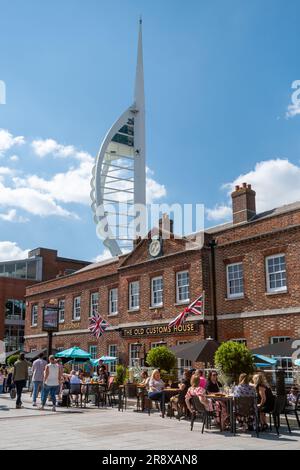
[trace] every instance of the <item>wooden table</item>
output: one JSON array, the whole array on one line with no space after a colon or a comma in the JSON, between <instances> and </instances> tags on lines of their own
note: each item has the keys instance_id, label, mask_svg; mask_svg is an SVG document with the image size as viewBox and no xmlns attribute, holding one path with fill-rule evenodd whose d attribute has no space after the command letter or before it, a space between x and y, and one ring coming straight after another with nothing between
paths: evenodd
<instances>
[{"instance_id":1,"label":"wooden table","mask_svg":"<svg viewBox=\"0 0 300 470\"><path fill-rule=\"evenodd\" d=\"M214 401L218 401L223 402L226 404L228 411L230 419L230 432L234 434L234 409L233 402L234 404L234 399L233 395L221 395L210 393L212 394L207 394L206 397L211 399ZM223 431L221 421L220 424L220 428L222 432L222 429Z\"/></svg>"}]
</instances>

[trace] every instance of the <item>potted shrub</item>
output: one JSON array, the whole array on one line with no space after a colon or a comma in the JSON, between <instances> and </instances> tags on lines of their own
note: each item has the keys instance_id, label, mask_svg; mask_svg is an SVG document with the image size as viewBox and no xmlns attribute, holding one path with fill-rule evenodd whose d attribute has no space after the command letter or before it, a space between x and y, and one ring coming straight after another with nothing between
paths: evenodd
<instances>
[{"instance_id":1,"label":"potted shrub","mask_svg":"<svg viewBox=\"0 0 300 470\"><path fill-rule=\"evenodd\" d=\"M150 367L154 367L156 369L160 369L161 371L165 371L169 373L175 366L177 362L177 358L173 352L165 346L159 346L150 350L147 355L147 362Z\"/></svg>"},{"instance_id":2,"label":"potted shrub","mask_svg":"<svg viewBox=\"0 0 300 470\"><path fill-rule=\"evenodd\" d=\"M214 356L214 360L216 368L220 370L223 376L225 381L229 384L233 382L238 383L238 378L241 373L246 373L248 374L254 372L254 362L253 357L251 353L244 344L239 343L232 341L227 341L220 345Z\"/></svg>"}]
</instances>

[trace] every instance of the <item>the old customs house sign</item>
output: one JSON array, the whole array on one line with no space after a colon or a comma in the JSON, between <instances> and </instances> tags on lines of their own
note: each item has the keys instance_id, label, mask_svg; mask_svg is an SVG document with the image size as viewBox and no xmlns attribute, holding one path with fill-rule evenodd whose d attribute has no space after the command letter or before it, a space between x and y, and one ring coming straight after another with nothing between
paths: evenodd
<instances>
[{"instance_id":1,"label":"the old customs house sign","mask_svg":"<svg viewBox=\"0 0 300 470\"><path fill-rule=\"evenodd\" d=\"M188 322L180 326L169 327L168 324L159 324L139 327L127 328L122 328L122 336L127 338L132 337L154 336L159 335L165 335L184 334L184 335L197 333L199 330L199 322Z\"/></svg>"}]
</instances>

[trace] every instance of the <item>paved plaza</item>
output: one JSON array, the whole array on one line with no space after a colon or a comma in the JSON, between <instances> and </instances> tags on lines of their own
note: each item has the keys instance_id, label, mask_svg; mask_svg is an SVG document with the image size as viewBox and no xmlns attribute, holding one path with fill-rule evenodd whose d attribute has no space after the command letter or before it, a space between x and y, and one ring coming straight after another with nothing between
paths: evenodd
<instances>
[{"instance_id":1,"label":"paved plaza","mask_svg":"<svg viewBox=\"0 0 300 470\"><path fill-rule=\"evenodd\" d=\"M162 419L157 412L153 412L150 417L145 413L135 413L132 406L123 412L119 412L117 408L89 408L85 409L75 408L58 408L56 413L52 412L50 406L44 412L32 407L28 396L24 395L24 408L16 410L13 401L8 397L0 397L0 449L65 449L134 450L143 449L147 450L214 449L269 449L284 450L300 448L300 430L296 429L295 423L291 421L293 431L291 436L283 425L279 439L275 433L263 433L257 438L249 434L240 434L233 436L228 432L221 433L214 428L201 434L201 424L197 422L192 433L188 421L167 418Z\"/></svg>"}]
</instances>

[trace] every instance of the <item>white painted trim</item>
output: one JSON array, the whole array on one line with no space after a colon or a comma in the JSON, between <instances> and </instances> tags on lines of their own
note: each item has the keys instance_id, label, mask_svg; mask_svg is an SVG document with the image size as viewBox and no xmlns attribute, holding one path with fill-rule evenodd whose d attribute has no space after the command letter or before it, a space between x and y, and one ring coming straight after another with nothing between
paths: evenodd
<instances>
[{"instance_id":1,"label":"white painted trim","mask_svg":"<svg viewBox=\"0 0 300 470\"><path fill-rule=\"evenodd\" d=\"M298 307L293 307L285 309L278 309L259 311L244 312L229 314L221 314L217 316L218 320L224 320L239 319L243 318L264 317L280 315L300 314L300 306Z\"/></svg>"}]
</instances>

